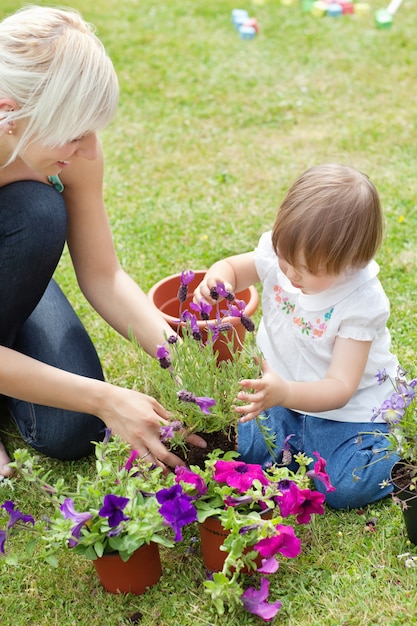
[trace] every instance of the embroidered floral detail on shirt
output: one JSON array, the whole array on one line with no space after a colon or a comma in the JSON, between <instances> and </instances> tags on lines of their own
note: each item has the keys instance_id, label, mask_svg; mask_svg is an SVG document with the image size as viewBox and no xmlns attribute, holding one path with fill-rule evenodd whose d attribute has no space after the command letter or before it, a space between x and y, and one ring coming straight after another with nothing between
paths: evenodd
<instances>
[{"instance_id":1,"label":"embroidered floral detail on shirt","mask_svg":"<svg viewBox=\"0 0 417 626\"><path fill-rule=\"evenodd\" d=\"M306 334L314 338L322 337L327 329L327 324L319 318L316 319L314 323L303 318L294 316L293 319L294 324L300 327L303 334ZM334 307L324 314L324 320L329 321L334 310Z\"/></svg>"},{"instance_id":2,"label":"embroidered floral detail on shirt","mask_svg":"<svg viewBox=\"0 0 417 626\"><path fill-rule=\"evenodd\" d=\"M275 297L276 302L280 305L282 310L289 314L293 312L295 307L295 304L291 302L287 296L282 296L283 290L279 285L274 285Z\"/></svg>"},{"instance_id":3,"label":"embroidered floral detail on shirt","mask_svg":"<svg viewBox=\"0 0 417 626\"><path fill-rule=\"evenodd\" d=\"M293 317L292 320L294 324L300 328L302 333L312 337L313 338L318 338L323 336L327 328L327 323L331 318L335 308L333 307L324 314L324 320L317 318L314 323L301 317ZM277 303L286 314L290 314L294 312L295 306L287 296L283 295L283 289L278 285L274 285L275 299Z\"/></svg>"}]
</instances>

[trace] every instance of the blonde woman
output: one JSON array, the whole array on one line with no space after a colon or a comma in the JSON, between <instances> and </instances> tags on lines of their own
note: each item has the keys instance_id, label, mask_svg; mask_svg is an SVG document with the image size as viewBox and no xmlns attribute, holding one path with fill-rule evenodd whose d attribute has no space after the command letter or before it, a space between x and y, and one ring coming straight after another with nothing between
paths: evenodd
<instances>
[{"instance_id":1,"label":"blonde woman","mask_svg":"<svg viewBox=\"0 0 417 626\"><path fill-rule=\"evenodd\" d=\"M0 393L6 396L9 409L25 441L44 454L61 459L77 459L91 452L91 441L102 438L105 426L117 433L151 461L156 459L173 466L180 461L160 443L159 428L169 417L166 411L155 399L135 391L118 387L105 382L97 353L87 333L60 288L52 278L66 241L79 285L85 297L100 315L125 338L130 330L148 353L155 356L156 347L170 330L143 292L123 270L117 259L103 201L103 153L97 133L113 119L118 101L118 83L113 66L94 30L75 11L36 6L21 9L0 23ZM9 456L0 442L0 475L10 475ZM197 445L205 445L200 439L194 440Z\"/></svg>"}]
</instances>

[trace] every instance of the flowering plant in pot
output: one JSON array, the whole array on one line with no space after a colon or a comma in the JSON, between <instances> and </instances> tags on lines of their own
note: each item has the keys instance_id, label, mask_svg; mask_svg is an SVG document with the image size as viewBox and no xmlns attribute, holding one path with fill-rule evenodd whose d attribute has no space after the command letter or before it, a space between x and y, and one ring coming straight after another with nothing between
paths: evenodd
<instances>
[{"instance_id":1,"label":"flowering plant in pot","mask_svg":"<svg viewBox=\"0 0 417 626\"><path fill-rule=\"evenodd\" d=\"M372 419L380 415L388 425L388 432L385 436L387 440L387 455L394 455L399 459L393 466L387 483L391 481L394 487L393 494L394 501L401 506L403 511L409 538L413 543L417 544L417 416L416 395L417 379L408 379L405 371L400 366L394 381L384 370L377 373L377 377L380 384L392 384L393 390L391 395L379 408L374 409Z\"/></svg>"},{"instance_id":2,"label":"flowering plant in pot","mask_svg":"<svg viewBox=\"0 0 417 626\"><path fill-rule=\"evenodd\" d=\"M15 503L9 500L0 505L0 515L8 515L7 527L0 531L0 552L9 563L15 563L15 557L7 551L11 533L21 524L33 531L34 538L27 544L27 553L32 559L35 555L53 565L57 565L57 555L63 548L92 560L96 566L107 554L118 554L122 562L127 562L142 546L156 544L172 547L182 539L182 526L197 519L190 497L175 484L172 474L165 475L161 467L149 464L118 437L111 437L109 431L103 441L95 445L95 472L91 475L77 475L72 482L59 478L51 482L51 471L45 471L37 456L25 449L16 450L13 466L17 471L18 476L25 479L18 484L26 484L29 489L37 488L45 506L46 514L36 521L31 515L23 514Z\"/></svg>"},{"instance_id":3,"label":"flowering plant in pot","mask_svg":"<svg viewBox=\"0 0 417 626\"><path fill-rule=\"evenodd\" d=\"M281 605L280 601L268 603L269 581L267 576L277 571L279 565L277 555L289 558L297 557L301 550L301 541L296 535L293 525L309 523L313 514L323 514L325 494L310 489L310 479L315 478L322 481L328 491L334 489L325 470L325 462L317 452L313 470L306 471L313 460L300 453L295 457L300 469L295 473L283 466L274 465L264 471L260 465L248 464L238 460L236 452L227 452L220 456L217 451L210 454L203 467L177 467L175 471L176 481L192 499L200 526L201 544L203 559L210 574L205 586L219 614L223 614L226 607L231 608L242 605L249 611L268 621L275 616ZM246 573L261 574L259 590L252 586L245 589ZM210 537L212 533L216 542L204 548L203 540ZM206 523L217 521L215 526Z\"/></svg>"},{"instance_id":4,"label":"flowering plant in pot","mask_svg":"<svg viewBox=\"0 0 417 626\"><path fill-rule=\"evenodd\" d=\"M189 463L199 463L204 467L205 450L186 446L185 435L194 432L201 434L208 444L208 451L218 448L224 451L235 450L238 415L234 410L240 381L245 378L256 378L261 375L260 356L256 345L255 324L247 312L246 302L230 292L219 282L210 295L216 302L215 307L203 300L198 304L192 302L192 285L197 285L205 273L200 272L198 281L193 271L184 271L176 277L176 301L177 317L169 316L170 322L176 333L166 337L166 342L158 346L156 359L151 360L136 343L139 361L148 374L146 378L150 387L149 392L160 400L164 407L171 412L172 422L169 432L171 438L162 435L175 452ZM269 446L273 444L259 417L258 423ZM169 301L172 311L174 306L172 295ZM225 347L226 356L218 357Z\"/></svg>"}]
</instances>

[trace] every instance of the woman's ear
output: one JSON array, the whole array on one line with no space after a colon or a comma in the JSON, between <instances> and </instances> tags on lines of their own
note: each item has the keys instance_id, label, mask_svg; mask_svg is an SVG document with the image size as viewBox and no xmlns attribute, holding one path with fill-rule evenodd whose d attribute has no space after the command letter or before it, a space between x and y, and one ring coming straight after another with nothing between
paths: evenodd
<instances>
[{"instance_id":1,"label":"woman's ear","mask_svg":"<svg viewBox=\"0 0 417 626\"><path fill-rule=\"evenodd\" d=\"M9 98L0 98L0 133L7 134L13 134L13 130L16 123L12 120L7 122L8 113L17 109L18 108L17 103L13 100Z\"/></svg>"}]
</instances>

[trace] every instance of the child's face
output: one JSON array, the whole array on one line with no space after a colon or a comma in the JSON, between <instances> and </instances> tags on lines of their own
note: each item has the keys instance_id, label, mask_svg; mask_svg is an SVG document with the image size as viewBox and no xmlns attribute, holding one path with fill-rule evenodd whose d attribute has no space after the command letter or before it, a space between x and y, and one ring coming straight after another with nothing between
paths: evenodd
<instances>
[{"instance_id":1,"label":"child's face","mask_svg":"<svg viewBox=\"0 0 417 626\"><path fill-rule=\"evenodd\" d=\"M319 271L313 274L302 264L302 257L300 265L295 268L287 262L277 253L279 266L282 271L290 281L293 286L300 289L303 294L310 295L316 294L326 290L333 286L339 279L341 275L330 275L324 271Z\"/></svg>"}]
</instances>

